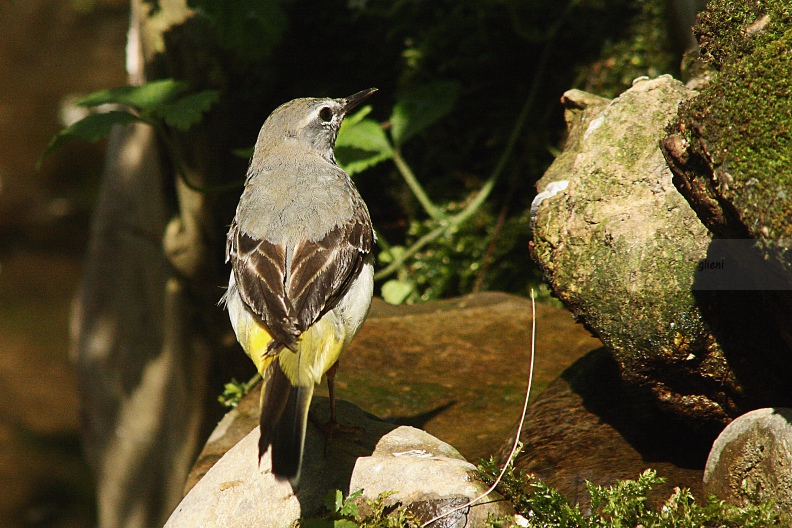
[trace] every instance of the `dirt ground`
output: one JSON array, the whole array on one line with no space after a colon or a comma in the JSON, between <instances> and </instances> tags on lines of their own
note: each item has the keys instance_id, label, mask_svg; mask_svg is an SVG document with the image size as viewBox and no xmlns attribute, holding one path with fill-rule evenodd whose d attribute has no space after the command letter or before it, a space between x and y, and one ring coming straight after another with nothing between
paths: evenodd
<instances>
[{"instance_id":1,"label":"dirt ground","mask_svg":"<svg viewBox=\"0 0 792 528\"><path fill-rule=\"evenodd\" d=\"M33 167L51 137L61 126L59 119L61 102L70 94L84 94L101 88L125 84L124 51L128 11L127 0L26 0L22 2L0 2L0 395L0 526L11 528L37 526L72 528L94 526L93 491L90 473L81 457L78 398L74 372L68 357L68 316L71 299L79 281L92 197L98 184L103 145L75 145L53 155L38 172Z\"/></svg>"}]
</instances>

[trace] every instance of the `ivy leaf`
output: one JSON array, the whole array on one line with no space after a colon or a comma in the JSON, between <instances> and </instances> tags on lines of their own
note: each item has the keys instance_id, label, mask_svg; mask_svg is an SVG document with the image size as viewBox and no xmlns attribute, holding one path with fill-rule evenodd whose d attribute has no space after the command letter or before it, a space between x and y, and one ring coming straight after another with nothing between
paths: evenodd
<instances>
[{"instance_id":1,"label":"ivy leaf","mask_svg":"<svg viewBox=\"0 0 792 528\"><path fill-rule=\"evenodd\" d=\"M125 111L111 111L106 113L91 114L67 127L62 130L52 138L36 165L37 170L41 165L44 159L55 149L61 145L72 140L79 140L95 142L106 137L115 125L127 125L136 122L146 122L139 117Z\"/></svg>"},{"instance_id":2,"label":"ivy leaf","mask_svg":"<svg viewBox=\"0 0 792 528\"><path fill-rule=\"evenodd\" d=\"M171 79L163 79L150 82L140 86L126 86L101 90L90 94L77 101L77 105L88 107L106 104L120 104L128 106L142 112L154 110L170 102L177 96L189 89L189 84Z\"/></svg>"},{"instance_id":3,"label":"ivy leaf","mask_svg":"<svg viewBox=\"0 0 792 528\"><path fill-rule=\"evenodd\" d=\"M407 93L396 102L391 117L391 134L394 144L399 146L449 113L457 102L461 88L460 83L455 81L438 81L418 88Z\"/></svg>"},{"instance_id":4,"label":"ivy leaf","mask_svg":"<svg viewBox=\"0 0 792 528\"><path fill-rule=\"evenodd\" d=\"M345 120L339 132L335 150L339 163L346 172L351 175L360 172L393 157L393 149L385 133L379 123L374 120L356 117L364 111L356 113L349 121ZM363 115L367 114L371 110L369 108Z\"/></svg>"},{"instance_id":5,"label":"ivy leaf","mask_svg":"<svg viewBox=\"0 0 792 528\"><path fill-rule=\"evenodd\" d=\"M203 116L220 97L220 92L217 90L207 90L188 95L177 100L172 103L166 104L157 109L155 114L163 119L166 124L181 131L186 131L195 124L199 123Z\"/></svg>"}]
</instances>

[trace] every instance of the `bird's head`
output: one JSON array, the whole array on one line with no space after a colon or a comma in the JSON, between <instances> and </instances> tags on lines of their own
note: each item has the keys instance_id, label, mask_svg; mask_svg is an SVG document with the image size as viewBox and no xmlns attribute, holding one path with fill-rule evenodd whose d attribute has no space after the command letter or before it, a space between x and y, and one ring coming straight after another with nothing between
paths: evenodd
<instances>
[{"instance_id":1,"label":"bird's head","mask_svg":"<svg viewBox=\"0 0 792 528\"><path fill-rule=\"evenodd\" d=\"M357 107L378 89L370 88L359 92L346 98L333 99L329 98L300 98L285 103L275 109L262 126L256 145L254 155L263 155L272 148L289 143L298 148L308 149L317 153L329 161L335 163L334 148L336 138L344 117Z\"/></svg>"}]
</instances>

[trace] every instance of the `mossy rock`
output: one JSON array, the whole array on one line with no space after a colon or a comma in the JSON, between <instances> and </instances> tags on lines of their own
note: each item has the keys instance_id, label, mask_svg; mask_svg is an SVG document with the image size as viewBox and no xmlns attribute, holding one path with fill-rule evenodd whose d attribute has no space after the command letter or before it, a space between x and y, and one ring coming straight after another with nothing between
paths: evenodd
<instances>
[{"instance_id":1,"label":"mossy rock","mask_svg":"<svg viewBox=\"0 0 792 528\"><path fill-rule=\"evenodd\" d=\"M753 292L695 291L695 267L708 253L713 237L675 186L658 144L669 121L674 119L679 104L696 94L677 81L664 76L639 82L614 101L586 98L578 90L565 93L569 139L567 146L537 185L539 191L557 190L536 205L533 252L555 294L611 348L627 381L647 388L661 407L696 424L707 436L744 411L770 401L789 400L787 385L792 372L788 349L772 325Z\"/></svg>"},{"instance_id":2,"label":"mossy rock","mask_svg":"<svg viewBox=\"0 0 792 528\"><path fill-rule=\"evenodd\" d=\"M696 28L702 47L702 56L721 71L696 97L681 105L678 120L671 126L663 147L680 189L708 227L721 238L754 238L765 258L784 276L783 290L792 288L792 139L792 27L792 4L787 0L763 2L738 2L718 0L710 3Z\"/></svg>"}]
</instances>

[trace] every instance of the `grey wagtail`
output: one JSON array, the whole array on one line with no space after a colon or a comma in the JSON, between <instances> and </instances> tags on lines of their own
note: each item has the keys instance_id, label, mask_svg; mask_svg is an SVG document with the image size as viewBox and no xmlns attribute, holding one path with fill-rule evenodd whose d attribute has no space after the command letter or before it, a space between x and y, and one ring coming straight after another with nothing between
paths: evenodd
<instances>
[{"instance_id":1,"label":"grey wagtail","mask_svg":"<svg viewBox=\"0 0 792 528\"><path fill-rule=\"evenodd\" d=\"M368 209L349 176L337 165L334 152L336 137L344 117L377 89L371 88L342 99L316 98L295 99L276 108L261 127L247 174L245 186L227 237L226 259L233 267L224 299L236 337L263 377L261 393L259 460L270 449L273 475L296 484L300 474L308 413L314 389L326 373L331 403L331 424L335 419L333 381L339 357L357 333L369 310L373 288L373 269L371 253L375 238Z\"/></svg>"}]
</instances>

